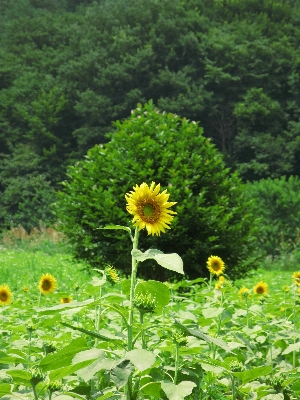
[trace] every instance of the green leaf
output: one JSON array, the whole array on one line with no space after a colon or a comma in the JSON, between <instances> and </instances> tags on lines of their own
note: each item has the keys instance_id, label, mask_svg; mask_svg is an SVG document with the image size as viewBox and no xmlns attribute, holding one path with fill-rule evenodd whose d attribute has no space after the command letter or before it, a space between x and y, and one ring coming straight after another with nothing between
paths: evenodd
<instances>
[{"instance_id":1,"label":"green leaf","mask_svg":"<svg viewBox=\"0 0 300 400\"><path fill-rule=\"evenodd\" d=\"M214 344L220 347L228 352L232 352L231 348L228 346L226 342L218 338L215 338L207 335L198 330L190 329L186 327L177 321L175 319L175 325L176 325L182 329L184 331L190 335Z\"/></svg>"},{"instance_id":2,"label":"green leaf","mask_svg":"<svg viewBox=\"0 0 300 400\"><path fill-rule=\"evenodd\" d=\"M241 372L234 372L233 375L239 379L241 379L243 384L250 382L260 377L260 376L267 375L272 371L272 366L264 366L260 367L257 367L250 370L248 370Z\"/></svg>"},{"instance_id":3,"label":"green leaf","mask_svg":"<svg viewBox=\"0 0 300 400\"><path fill-rule=\"evenodd\" d=\"M7 383L3 383L1 384L0 385L0 397L1 397L8 394L12 394L11 389L11 385Z\"/></svg>"},{"instance_id":4,"label":"green leaf","mask_svg":"<svg viewBox=\"0 0 300 400\"><path fill-rule=\"evenodd\" d=\"M120 338L106 333L105 335L100 333L101 331L98 333L78 327L72 325L67 323L63 323L63 321L61 324L72 329L79 331L93 337L104 340L115 341L123 341Z\"/></svg>"},{"instance_id":5,"label":"green leaf","mask_svg":"<svg viewBox=\"0 0 300 400\"><path fill-rule=\"evenodd\" d=\"M161 387L169 400L182 400L193 392L193 388L197 386L194 382L188 381L183 381L176 385L172 382L168 382L165 381L161 382Z\"/></svg>"},{"instance_id":6,"label":"green leaf","mask_svg":"<svg viewBox=\"0 0 300 400\"><path fill-rule=\"evenodd\" d=\"M150 281L142 282L138 283L136 287L135 293L138 294L145 294L143 295L151 294L155 299L157 303L155 310L156 313L161 313L163 308L169 303L170 299L170 292L167 286L164 284L160 282L153 280L148 280Z\"/></svg>"},{"instance_id":7,"label":"green leaf","mask_svg":"<svg viewBox=\"0 0 300 400\"><path fill-rule=\"evenodd\" d=\"M299 351L300 347L300 342L296 342L298 343L295 343L288 345L286 349L282 352L282 355L287 354L294 351Z\"/></svg>"},{"instance_id":8,"label":"green leaf","mask_svg":"<svg viewBox=\"0 0 300 400\"><path fill-rule=\"evenodd\" d=\"M49 373L49 377L51 381L55 381L61 379L65 377L73 374L77 371L83 368L92 363L92 361L90 360L85 360L87 361L83 361L74 365L67 366L62 368L58 368L53 370Z\"/></svg>"},{"instance_id":9,"label":"green leaf","mask_svg":"<svg viewBox=\"0 0 300 400\"><path fill-rule=\"evenodd\" d=\"M36 311L42 315L48 315L55 314L59 311L63 311L70 308L81 308L87 306L94 305L92 304L97 303L93 299L89 299L81 302L74 301L69 303L61 304L52 307L44 308L33 307L35 311Z\"/></svg>"},{"instance_id":10,"label":"green leaf","mask_svg":"<svg viewBox=\"0 0 300 400\"><path fill-rule=\"evenodd\" d=\"M160 398L161 387L161 383L159 382L150 382L146 384L141 388L139 389L141 390L143 394L145 394L149 396L152 396L156 398Z\"/></svg>"},{"instance_id":11,"label":"green leaf","mask_svg":"<svg viewBox=\"0 0 300 400\"><path fill-rule=\"evenodd\" d=\"M209 307L209 308L202 309L202 313L204 317L204 318L208 319L209 318L215 318L219 316L224 310L225 309L221 307L217 308L213 307Z\"/></svg>"},{"instance_id":12,"label":"green leaf","mask_svg":"<svg viewBox=\"0 0 300 400\"><path fill-rule=\"evenodd\" d=\"M28 371L22 370L9 370L5 372L14 378L20 379L24 381L30 381L30 380L32 376Z\"/></svg>"},{"instance_id":13,"label":"green leaf","mask_svg":"<svg viewBox=\"0 0 300 400\"><path fill-rule=\"evenodd\" d=\"M107 230L105 229L110 230L123 230L127 231L130 235L131 237L131 231L130 227L119 225L106 225L105 227L101 228L96 228L98 229Z\"/></svg>"},{"instance_id":14,"label":"green leaf","mask_svg":"<svg viewBox=\"0 0 300 400\"><path fill-rule=\"evenodd\" d=\"M131 362L138 370L143 371L149 368L155 363L156 359L156 358L155 354L149 351L142 349L137 349L130 351L126 354L124 358L127 360L131 361Z\"/></svg>"},{"instance_id":15,"label":"green leaf","mask_svg":"<svg viewBox=\"0 0 300 400\"><path fill-rule=\"evenodd\" d=\"M73 359L76 354L84 350L87 350L86 342L84 338L78 338L73 340L70 344L53 354L49 354L41 360L39 366L44 371L48 371L58 369L63 367L70 366Z\"/></svg>"},{"instance_id":16,"label":"green leaf","mask_svg":"<svg viewBox=\"0 0 300 400\"><path fill-rule=\"evenodd\" d=\"M184 274L183 267L183 262L180 256L176 253L167 254L163 254L161 251L154 249L150 249L143 253L139 250L135 249L136 250L132 250L132 255L136 260L140 262L144 261L148 259L155 259L158 264L167 269L177 272L181 274Z\"/></svg>"},{"instance_id":17,"label":"green leaf","mask_svg":"<svg viewBox=\"0 0 300 400\"><path fill-rule=\"evenodd\" d=\"M73 365L79 363L83 361L90 360L94 360L100 357L105 357L105 353L101 350L96 348L92 348L92 349L82 351L76 354L74 358L72 359L72 363Z\"/></svg>"},{"instance_id":18,"label":"green leaf","mask_svg":"<svg viewBox=\"0 0 300 400\"><path fill-rule=\"evenodd\" d=\"M118 389L119 389L126 385L127 382L129 377L134 370L134 366L132 364L129 360L123 360L118 364L111 370L110 377Z\"/></svg>"},{"instance_id":19,"label":"green leaf","mask_svg":"<svg viewBox=\"0 0 300 400\"><path fill-rule=\"evenodd\" d=\"M115 362L113 359L106 358L106 357L105 353L103 357L101 356L91 364L77 371L76 374L79 378L83 379L86 382L93 378L94 375L101 370L107 370L111 369Z\"/></svg>"}]
</instances>

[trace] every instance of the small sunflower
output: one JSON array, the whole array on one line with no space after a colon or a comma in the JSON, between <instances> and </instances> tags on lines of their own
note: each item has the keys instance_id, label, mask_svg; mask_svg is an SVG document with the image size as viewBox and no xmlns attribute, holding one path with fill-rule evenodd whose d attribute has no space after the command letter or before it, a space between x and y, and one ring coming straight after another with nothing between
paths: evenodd
<instances>
[{"instance_id":1,"label":"small sunflower","mask_svg":"<svg viewBox=\"0 0 300 400\"><path fill-rule=\"evenodd\" d=\"M253 291L254 293L259 295L263 295L268 293L268 284L262 281L261 281L255 285L253 289Z\"/></svg>"},{"instance_id":2,"label":"small sunflower","mask_svg":"<svg viewBox=\"0 0 300 400\"><path fill-rule=\"evenodd\" d=\"M207 263L207 267L211 274L217 275L218 276L222 274L225 269L225 264L221 258L217 256L210 256L208 259Z\"/></svg>"},{"instance_id":3,"label":"small sunflower","mask_svg":"<svg viewBox=\"0 0 300 400\"><path fill-rule=\"evenodd\" d=\"M240 290L239 288L238 294L241 299L247 299L250 295L250 290L248 288L244 287L243 286Z\"/></svg>"},{"instance_id":4,"label":"small sunflower","mask_svg":"<svg viewBox=\"0 0 300 400\"><path fill-rule=\"evenodd\" d=\"M3 306L10 304L12 301L12 293L8 285L5 284L0 286L0 305L4 305Z\"/></svg>"},{"instance_id":5,"label":"small sunflower","mask_svg":"<svg viewBox=\"0 0 300 400\"><path fill-rule=\"evenodd\" d=\"M60 302L64 304L70 303L72 301L72 297L70 296L66 297L64 297L60 299Z\"/></svg>"},{"instance_id":6,"label":"small sunflower","mask_svg":"<svg viewBox=\"0 0 300 400\"><path fill-rule=\"evenodd\" d=\"M172 206L177 202L168 202L169 195L165 189L162 193L159 193L160 189L160 183L156 187L153 181L149 187L146 183L142 183L140 186L136 185L131 192L126 194L125 196L127 203L126 208L128 212L134 216L132 221L134 226L137 226L139 230L146 228L149 235L155 235L159 236L161 232L165 232L165 229L170 229L169 225L174 218L171 214L177 214L168 208Z\"/></svg>"},{"instance_id":7,"label":"small sunflower","mask_svg":"<svg viewBox=\"0 0 300 400\"><path fill-rule=\"evenodd\" d=\"M293 273L293 278L296 285L300 285L300 271L296 272Z\"/></svg>"},{"instance_id":8,"label":"small sunflower","mask_svg":"<svg viewBox=\"0 0 300 400\"><path fill-rule=\"evenodd\" d=\"M40 280L38 287L41 293L45 294L49 294L53 292L57 287L57 282L55 278L51 275L47 273L48 274L43 274Z\"/></svg>"},{"instance_id":9,"label":"small sunflower","mask_svg":"<svg viewBox=\"0 0 300 400\"><path fill-rule=\"evenodd\" d=\"M29 290L29 289L26 285L23 289L23 291L27 293Z\"/></svg>"}]
</instances>

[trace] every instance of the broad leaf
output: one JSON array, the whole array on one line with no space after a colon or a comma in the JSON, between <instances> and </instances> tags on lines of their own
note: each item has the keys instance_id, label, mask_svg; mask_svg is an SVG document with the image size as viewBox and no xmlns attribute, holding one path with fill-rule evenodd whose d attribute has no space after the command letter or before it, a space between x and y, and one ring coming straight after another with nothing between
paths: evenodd
<instances>
[{"instance_id":1,"label":"broad leaf","mask_svg":"<svg viewBox=\"0 0 300 400\"><path fill-rule=\"evenodd\" d=\"M146 260L149 259L155 259L158 264L167 269L177 272L181 274L184 274L183 267L183 262L181 258L177 253L165 254L164 255L161 251L154 249L150 249L143 253L139 250L136 249L132 251L132 255L136 260L141 262Z\"/></svg>"},{"instance_id":2,"label":"broad leaf","mask_svg":"<svg viewBox=\"0 0 300 400\"><path fill-rule=\"evenodd\" d=\"M282 353L282 355L287 354L294 351L299 351L300 347L300 342L298 342L296 343L290 344Z\"/></svg>"},{"instance_id":3,"label":"broad leaf","mask_svg":"<svg viewBox=\"0 0 300 400\"><path fill-rule=\"evenodd\" d=\"M157 313L161 313L163 308L164 307L169 303L170 299L170 292L167 286L164 284L160 282L152 280L148 280L150 281L142 282L138 283L136 287L135 293L138 294L145 294L143 295L151 294L156 301L157 305L155 309L156 314Z\"/></svg>"},{"instance_id":4,"label":"broad leaf","mask_svg":"<svg viewBox=\"0 0 300 400\"><path fill-rule=\"evenodd\" d=\"M233 375L242 381L243 384L250 382L255 380L261 376L267 375L272 372L273 367L270 365L268 366L257 367L250 370L248 370L241 372L234 372Z\"/></svg>"},{"instance_id":5,"label":"broad leaf","mask_svg":"<svg viewBox=\"0 0 300 400\"><path fill-rule=\"evenodd\" d=\"M183 400L183 399L191 394L193 390L193 388L197 386L194 382L188 381L183 381L176 385L172 382L168 382L165 381L161 382L161 387L169 400Z\"/></svg>"},{"instance_id":6,"label":"broad leaf","mask_svg":"<svg viewBox=\"0 0 300 400\"><path fill-rule=\"evenodd\" d=\"M134 366L132 364L129 360L123 360L112 369L110 375L111 380L113 381L117 388L118 389L119 389L126 385L127 382L129 377L133 371L134 370Z\"/></svg>"},{"instance_id":7,"label":"broad leaf","mask_svg":"<svg viewBox=\"0 0 300 400\"><path fill-rule=\"evenodd\" d=\"M7 383L1 383L0 386L0 397L1 397L8 394L12 394L11 389L11 385Z\"/></svg>"},{"instance_id":8,"label":"broad leaf","mask_svg":"<svg viewBox=\"0 0 300 400\"><path fill-rule=\"evenodd\" d=\"M130 351L126 354L124 358L131 361L131 362L138 370L143 371L149 368L155 363L156 357L152 352L142 349L136 349L131 351Z\"/></svg>"}]
</instances>

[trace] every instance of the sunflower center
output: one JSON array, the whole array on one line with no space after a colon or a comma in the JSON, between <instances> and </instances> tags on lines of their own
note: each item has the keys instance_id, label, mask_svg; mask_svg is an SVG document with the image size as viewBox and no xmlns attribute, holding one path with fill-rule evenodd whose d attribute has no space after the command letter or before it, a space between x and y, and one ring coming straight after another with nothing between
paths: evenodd
<instances>
[{"instance_id":1,"label":"sunflower center","mask_svg":"<svg viewBox=\"0 0 300 400\"><path fill-rule=\"evenodd\" d=\"M212 265L212 269L215 271L218 271L220 268L220 266L218 262L214 262Z\"/></svg>"},{"instance_id":2,"label":"sunflower center","mask_svg":"<svg viewBox=\"0 0 300 400\"><path fill-rule=\"evenodd\" d=\"M160 207L158 203L154 200L152 199L146 199L141 201L139 205L137 207L139 216L144 222L153 224L154 223L159 219L160 213Z\"/></svg>"},{"instance_id":3,"label":"sunflower center","mask_svg":"<svg viewBox=\"0 0 300 400\"><path fill-rule=\"evenodd\" d=\"M51 287L51 282L48 280L44 280L42 284L43 291L44 290L49 290Z\"/></svg>"},{"instance_id":4,"label":"sunflower center","mask_svg":"<svg viewBox=\"0 0 300 400\"><path fill-rule=\"evenodd\" d=\"M7 292L3 291L1 292L0 293L0 300L4 302L6 302L8 298L8 296Z\"/></svg>"},{"instance_id":5,"label":"sunflower center","mask_svg":"<svg viewBox=\"0 0 300 400\"><path fill-rule=\"evenodd\" d=\"M264 288L261 286L259 286L256 290L257 294L263 294L264 292Z\"/></svg>"}]
</instances>

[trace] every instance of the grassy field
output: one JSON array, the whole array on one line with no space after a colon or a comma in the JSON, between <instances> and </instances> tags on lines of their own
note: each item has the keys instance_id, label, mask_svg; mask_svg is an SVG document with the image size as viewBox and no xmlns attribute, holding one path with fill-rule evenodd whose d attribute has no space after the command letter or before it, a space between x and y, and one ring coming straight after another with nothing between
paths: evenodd
<instances>
[{"instance_id":1,"label":"grassy field","mask_svg":"<svg viewBox=\"0 0 300 400\"><path fill-rule=\"evenodd\" d=\"M58 244L51 244L45 236L43 240L20 240L16 243L4 242L0 251L1 278L0 285L8 284L13 298L0 306L0 398L11 399L126 399L131 389L131 399L167 399L171 400L192 399L244 399L283 400L300 398L300 353L299 292L292 276L297 269L282 270L283 261L273 262L273 269L260 269L244 279L236 282L212 280L212 284L200 278L194 281L182 280L175 284L138 280L132 326L132 346L128 348L128 326L130 280L118 279L115 270L88 273L84 264L75 262L65 248ZM54 291L46 289L44 295L38 288L42 275L51 274L50 285ZM252 290L259 281L268 284L268 291L260 295ZM243 295L238 292L243 286L250 290Z\"/></svg>"}]
</instances>

